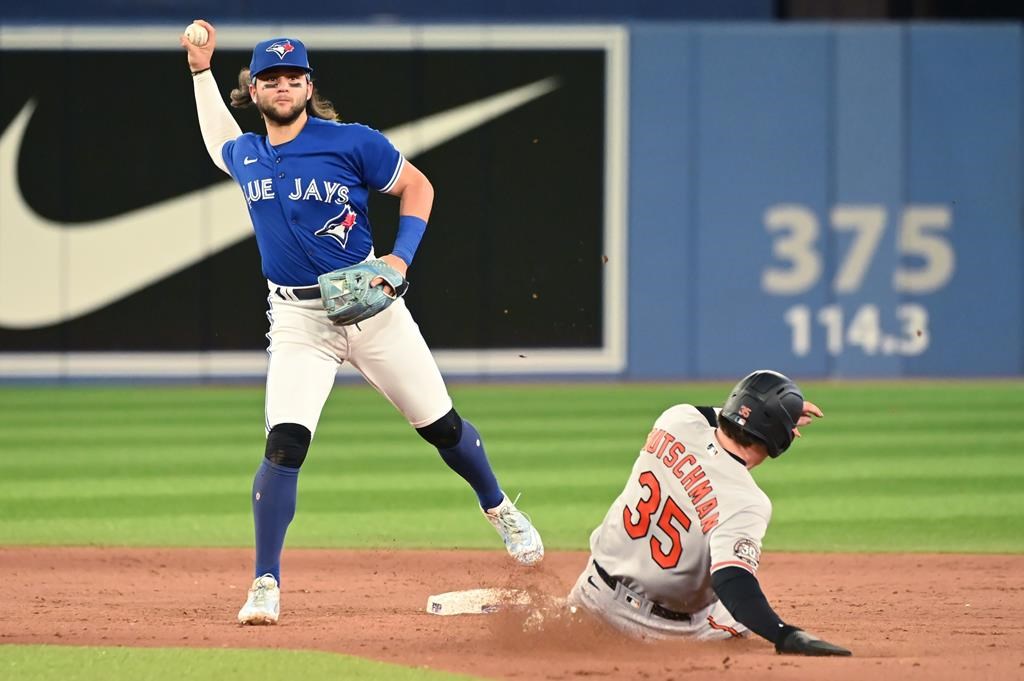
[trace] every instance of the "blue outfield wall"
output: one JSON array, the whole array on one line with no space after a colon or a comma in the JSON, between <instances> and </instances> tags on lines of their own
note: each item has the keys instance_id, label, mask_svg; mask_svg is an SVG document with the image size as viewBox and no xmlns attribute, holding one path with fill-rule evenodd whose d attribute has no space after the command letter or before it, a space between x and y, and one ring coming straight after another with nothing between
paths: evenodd
<instances>
[{"instance_id":1,"label":"blue outfield wall","mask_svg":"<svg viewBox=\"0 0 1024 681\"><path fill-rule=\"evenodd\" d=\"M763 365L802 377L1024 376L1024 216L1022 210L1024 27L1018 24L783 24L720 22L560 25L486 25L366 28L359 46L340 27L317 25L318 57L343 72L348 59L389 71L391 78L367 82L388 92L345 102L386 129L557 75L561 88L420 153L443 192L418 270L411 303L446 375L665 379L732 378ZM0 22L0 64L15 73L29 59L43 73L74 65L59 98L43 88L18 93L39 103L17 102L0 121L5 182L0 197L0 259L13 311L0 321L0 381L12 377L257 377L265 372L264 281L252 273L257 255L241 203L236 214L212 212L206 201L230 211L225 180L205 161L177 36L179 24L139 26L134 45L113 47L96 27L14 26ZM130 67L169 74L166 116L136 119L163 128L167 164L141 163L128 175L116 158L91 153L88 121L108 119L91 104L80 74L108 68L125 48L139 50ZM139 278L131 267L139 255L129 246L100 273L69 260L74 230L99 229L114 215L154 235L196 240L206 248L175 261L181 269ZM469 251L494 283L479 296L416 298L416 291L445 291L451 274L437 254ZM243 59L267 26L231 24L221 35L222 60ZM21 265L37 261L51 266L41 285L25 286ZM91 288L118 294L72 310L71 298ZM56 144L43 130L71 110L61 128L76 144ZM172 202L200 215L192 221L160 217ZM115 116L136 146L153 134ZM223 281L251 287L225 306ZM118 178L115 189L88 183L89 175ZM37 318L41 301L57 312ZM82 251L74 262L96 263Z\"/></svg>"},{"instance_id":2,"label":"blue outfield wall","mask_svg":"<svg viewBox=\"0 0 1024 681\"><path fill-rule=\"evenodd\" d=\"M630 289L628 377L730 377L756 366L779 367L799 376L976 376L1024 374L1024 303L1022 217L1022 28L1017 25L634 25L630 35Z\"/></svg>"}]
</instances>

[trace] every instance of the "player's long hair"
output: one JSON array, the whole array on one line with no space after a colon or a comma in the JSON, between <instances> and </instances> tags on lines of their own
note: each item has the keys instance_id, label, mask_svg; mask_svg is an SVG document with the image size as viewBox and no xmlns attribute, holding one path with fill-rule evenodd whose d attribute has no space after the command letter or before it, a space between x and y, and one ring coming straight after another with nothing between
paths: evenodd
<instances>
[{"instance_id":1,"label":"player's long hair","mask_svg":"<svg viewBox=\"0 0 1024 681\"><path fill-rule=\"evenodd\" d=\"M339 120L339 115L331 102L320 95L315 86L311 98L306 105L306 111L309 116L332 121ZM246 108L253 105L249 92L249 86L251 82L249 67L245 67L240 70L238 78L238 87L232 90L230 94L230 103L233 108Z\"/></svg>"}]
</instances>

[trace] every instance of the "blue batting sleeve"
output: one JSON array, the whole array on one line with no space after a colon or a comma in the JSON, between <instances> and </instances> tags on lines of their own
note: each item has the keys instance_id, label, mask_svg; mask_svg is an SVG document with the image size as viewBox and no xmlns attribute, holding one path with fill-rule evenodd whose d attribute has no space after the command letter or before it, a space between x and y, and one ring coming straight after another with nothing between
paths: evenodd
<instances>
[{"instance_id":1,"label":"blue batting sleeve","mask_svg":"<svg viewBox=\"0 0 1024 681\"><path fill-rule=\"evenodd\" d=\"M418 217L409 215L402 215L399 220L398 229L392 254L402 258L406 264L410 264L424 234L427 225L426 221Z\"/></svg>"}]
</instances>

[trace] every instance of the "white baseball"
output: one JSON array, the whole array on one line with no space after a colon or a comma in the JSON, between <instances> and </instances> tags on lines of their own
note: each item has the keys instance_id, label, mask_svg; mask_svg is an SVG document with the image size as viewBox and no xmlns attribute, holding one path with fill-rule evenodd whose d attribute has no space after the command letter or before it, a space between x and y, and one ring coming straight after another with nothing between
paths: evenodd
<instances>
[{"instance_id":1,"label":"white baseball","mask_svg":"<svg viewBox=\"0 0 1024 681\"><path fill-rule=\"evenodd\" d=\"M184 34L187 40L194 45L199 46L203 46L207 43L209 36L207 29L200 25L195 23L191 23L186 28Z\"/></svg>"}]
</instances>

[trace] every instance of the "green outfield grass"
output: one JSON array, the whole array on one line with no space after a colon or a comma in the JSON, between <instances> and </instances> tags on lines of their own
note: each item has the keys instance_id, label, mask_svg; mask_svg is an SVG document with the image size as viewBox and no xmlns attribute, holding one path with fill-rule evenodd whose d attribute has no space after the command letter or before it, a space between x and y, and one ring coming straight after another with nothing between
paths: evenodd
<instances>
[{"instance_id":1,"label":"green outfield grass","mask_svg":"<svg viewBox=\"0 0 1024 681\"><path fill-rule=\"evenodd\" d=\"M0 387L0 545L35 544L190 546L251 546L249 495L252 475L263 454L262 387L32 387ZM1017 381L928 382L806 383L804 392L827 413L788 454L757 469L754 476L774 501L774 517L765 542L770 550L1024 552L1024 383ZM680 383L671 385L620 384L452 386L459 411L479 427L502 485L531 514L550 549L581 549L620 489L656 415L673 403L719 404L729 385ZM290 547L445 547L498 548L492 529L476 512L474 495L384 399L363 386L341 385L333 392L300 479L298 513L287 538Z\"/></svg>"},{"instance_id":2,"label":"green outfield grass","mask_svg":"<svg viewBox=\"0 0 1024 681\"><path fill-rule=\"evenodd\" d=\"M218 681L225 679L344 679L348 681L453 681L472 677L387 664L344 655L304 651L173 648L153 649L98 647L30 646L0 645L0 678L22 681L107 681L111 679L131 679L135 681Z\"/></svg>"}]
</instances>

